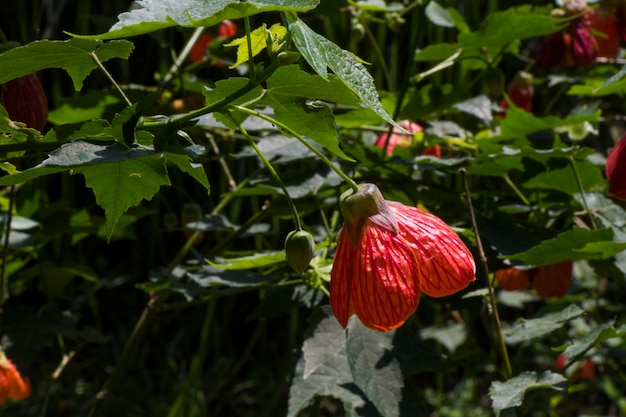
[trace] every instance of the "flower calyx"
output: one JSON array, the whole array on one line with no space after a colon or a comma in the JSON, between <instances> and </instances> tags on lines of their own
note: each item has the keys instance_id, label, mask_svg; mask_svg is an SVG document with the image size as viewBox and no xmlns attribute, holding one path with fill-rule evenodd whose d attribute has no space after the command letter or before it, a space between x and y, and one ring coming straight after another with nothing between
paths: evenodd
<instances>
[{"instance_id":1,"label":"flower calyx","mask_svg":"<svg viewBox=\"0 0 626 417\"><path fill-rule=\"evenodd\" d=\"M387 204L380 190L376 185L369 183L359 184L359 191L349 190L343 193L340 198L340 209L344 218L344 232L347 232L353 246L355 246L359 244L363 229L367 221L370 221L378 226L383 228L394 234L398 232L398 225L394 215Z\"/></svg>"}]
</instances>

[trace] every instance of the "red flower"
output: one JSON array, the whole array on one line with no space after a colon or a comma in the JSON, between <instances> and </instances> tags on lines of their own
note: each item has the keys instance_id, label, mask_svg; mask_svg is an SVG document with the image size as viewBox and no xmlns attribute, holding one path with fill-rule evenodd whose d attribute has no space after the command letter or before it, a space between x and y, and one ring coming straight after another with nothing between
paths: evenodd
<instances>
[{"instance_id":1,"label":"red flower","mask_svg":"<svg viewBox=\"0 0 626 417\"><path fill-rule=\"evenodd\" d=\"M554 297L558 298L562 297L566 294L570 284L573 266L571 260L530 269L521 269L514 267L496 271L495 276L498 283L503 290L510 291L525 289L532 283L534 289L540 297L549 298Z\"/></svg>"},{"instance_id":2,"label":"red flower","mask_svg":"<svg viewBox=\"0 0 626 417\"><path fill-rule=\"evenodd\" d=\"M532 108L532 101L534 93L534 89L532 84L533 80L532 74L524 71L519 71L514 78L509 84L507 88L507 95L514 105L527 111L527 112L531 112ZM504 99L500 102L500 107L504 110L508 109L509 105L508 100Z\"/></svg>"},{"instance_id":3,"label":"red flower","mask_svg":"<svg viewBox=\"0 0 626 417\"><path fill-rule=\"evenodd\" d=\"M7 358L3 352L0 352L0 404L3 404L8 398L17 400L27 398L31 392L31 388L28 379L23 379L13 362Z\"/></svg>"},{"instance_id":4,"label":"red flower","mask_svg":"<svg viewBox=\"0 0 626 417\"><path fill-rule=\"evenodd\" d=\"M48 115L48 102L42 86L39 80L35 74L29 74L29 75L11 80L0 86L0 103L6 110L12 120L22 122L30 128L42 131L47 123Z\"/></svg>"},{"instance_id":5,"label":"red flower","mask_svg":"<svg viewBox=\"0 0 626 417\"><path fill-rule=\"evenodd\" d=\"M226 38L230 38L236 35L237 27L235 23L228 19L223 21L220 25L218 29L218 36L221 37Z\"/></svg>"},{"instance_id":6,"label":"red flower","mask_svg":"<svg viewBox=\"0 0 626 417\"><path fill-rule=\"evenodd\" d=\"M514 267L505 269L497 270L495 274L496 279L499 285L503 290L510 291L514 291L524 289L529 286L535 271L532 269L521 269Z\"/></svg>"},{"instance_id":7,"label":"red flower","mask_svg":"<svg viewBox=\"0 0 626 417\"><path fill-rule=\"evenodd\" d=\"M617 56L619 49L620 28L614 14L602 7L598 7L586 15L589 27L593 31L598 33L594 37L597 47L598 57L609 58L614 58Z\"/></svg>"},{"instance_id":8,"label":"red flower","mask_svg":"<svg viewBox=\"0 0 626 417\"><path fill-rule=\"evenodd\" d=\"M453 230L437 217L413 207L394 202L385 201L379 189L374 184L362 184L358 192L349 191L342 196L340 208L344 217L344 227L338 237L338 244L331 273L331 287L330 302L334 314L341 325L346 328L350 316L356 314L364 325L376 330L385 331L399 327L416 310L421 292L433 297L443 297L460 291L475 279L475 264L470 252Z\"/></svg>"},{"instance_id":9,"label":"red flower","mask_svg":"<svg viewBox=\"0 0 626 417\"><path fill-rule=\"evenodd\" d=\"M541 297L548 298L554 297L559 298L563 297L567 292L571 281L573 265L571 261L557 263L539 267L536 274L533 279L533 288Z\"/></svg>"},{"instance_id":10,"label":"red flower","mask_svg":"<svg viewBox=\"0 0 626 417\"><path fill-rule=\"evenodd\" d=\"M583 18L579 18L572 21L568 29L571 41L570 49L571 57L571 64L578 66L587 66L594 63L598 55L598 47L596 41L588 28L587 24Z\"/></svg>"},{"instance_id":11,"label":"red flower","mask_svg":"<svg viewBox=\"0 0 626 417\"><path fill-rule=\"evenodd\" d=\"M385 149L386 144L386 152L390 157L393 153L393 149L397 146L408 147L413 143L413 135L392 133L387 141L388 134L386 132L379 135L378 139L375 145L381 149ZM413 133L422 132L423 128L418 124L405 120L399 122L400 126ZM422 155L436 156L441 159L441 151L439 145L435 145L424 148Z\"/></svg>"},{"instance_id":12,"label":"red flower","mask_svg":"<svg viewBox=\"0 0 626 417\"><path fill-rule=\"evenodd\" d=\"M609 181L609 193L619 199L626 200L626 134L624 134L610 152L607 158L606 165L606 175Z\"/></svg>"}]
</instances>

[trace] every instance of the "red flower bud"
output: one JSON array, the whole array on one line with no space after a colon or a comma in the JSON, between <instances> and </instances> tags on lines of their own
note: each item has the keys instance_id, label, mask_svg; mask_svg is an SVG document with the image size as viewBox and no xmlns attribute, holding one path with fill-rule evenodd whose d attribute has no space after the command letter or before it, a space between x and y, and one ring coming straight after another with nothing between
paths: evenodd
<instances>
[{"instance_id":1,"label":"red flower bud","mask_svg":"<svg viewBox=\"0 0 626 417\"><path fill-rule=\"evenodd\" d=\"M30 128L42 131L47 123L48 115L48 104L46 96L42 86L39 80L35 74L29 74L29 75L11 80L0 86L0 103L6 110L11 120L25 123Z\"/></svg>"},{"instance_id":2,"label":"red flower bud","mask_svg":"<svg viewBox=\"0 0 626 417\"><path fill-rule=\"evenodd\" d=\"M298 273L303 273L313 257L315 249L315 244L313 236L305 231L302 230L298 231L293 231L288 234L284 245L288 264Z\"/></svg>"},{"instance_id":3,"label":"red flower bud","mask_svg":"<svg viewBox=\"0 0 626 417\"><path fill-rule=\"evenodd\" d=\"M393 329L401 326L417 307L421 291L433 297L443 297L462 290L475 279L475 264L470 252L453 230L437 217L413 207L394 202L385 201L379 189L374 184L362 184L358 192L348 191L342 195L340 206L344 219L344 227L338 237L338 244L331 273L331 306L334 314L341 325L346 328L349 316L356 314L365 326L382 331Z\"/></svg>"},{"instance_id":4,"label":"red flower bud","mask_svg":"<svg viewBox=\"0 0 626 417\"><path fill-rule=\"evenodd\" d=\"M610 152L607 158L606 165L606 175L609 181L609 193L619 199L626 200L626 134L624 134Z\"/></svg>"}]
</instances>

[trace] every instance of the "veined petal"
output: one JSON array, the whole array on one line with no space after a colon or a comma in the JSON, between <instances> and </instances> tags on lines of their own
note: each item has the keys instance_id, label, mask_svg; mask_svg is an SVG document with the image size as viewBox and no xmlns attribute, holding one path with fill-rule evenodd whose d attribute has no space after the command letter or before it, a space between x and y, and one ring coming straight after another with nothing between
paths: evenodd
<instances>
[{"instance_id":1,"label":"veined petal","mask_svg":"<svg viewBox=\"0 0 626 417\"><path fill-rule=\"evenodd\" d=\"M338 235L338 243L336 252L334 258L331 273L331 280L330 303L334 315L342 327L346 327L350 316L356 313L353 305L351 288L355 279L355 267L358 262L358 246L353 245L348 234L343 228Z\"/></svg>"},{"instance_id":2,"label":"veined petal","mask_svg":"<svg viewBox=\"0 0 626 417\"><path fill-rule=\"evenodd\" d=\"M401 326L416 309L419 301L419 265L414 253L398 235L370 224L365 229L357 252L358 262L354 262L354 279L352 287L352 301L356 314L365 326L382 331L390 330Z\"/></svg>"},{"instance_id":3,"label":"veined petal","mask_svg":"<svg viewBox=\"0 0 626 417\"><path fill-rule=\"evenodd\" d=\"M419 289L428 295L434 297L448 296L461 290L475 280L475 262L470 252L454 231L438 217L413 207L394 202L388 202L389 208L395 213L399 228L398 235L400 239L404 239L416 253L420 267Z\"/></svg>"}]
</instances>

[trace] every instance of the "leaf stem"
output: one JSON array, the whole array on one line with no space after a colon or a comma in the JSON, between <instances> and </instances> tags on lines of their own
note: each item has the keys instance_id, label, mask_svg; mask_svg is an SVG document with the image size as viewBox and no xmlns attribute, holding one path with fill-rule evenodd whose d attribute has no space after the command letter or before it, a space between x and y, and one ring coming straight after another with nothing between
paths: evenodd
<instances>
[{"instance_id":1,"label":"leaf stem","mask_svg":"<svg viewBox=\"0 0 626 417\"><path fill-rule=\"evenodd\" d=\"M234 108L245 113L258 117L271 123L292 135L312 152L334 171L356 192L359 191L359 185L353 180L338 167L329 160L325 155L312 145L302 136L286 125L271 117L254 110L241 106L235 105Z\"/></svg>"},{"instance_id":2,"label":"leaf stem","mask_svg":"<svg viewBox=\"0 0 626 417\"><path fill-rule=\"evenodd\" d=\"M519 198L523 201L526 206L531 207L531 205L529 201L517 186L516 186L508 174L504 174L503 178L505 181L511 188Z\"/></svg>"},{"instance_id":3,"label":"leaf stem","mask_svg":"<svg viewBox=\"0 0 626 417\"><path fill-rule=\"evenodd\" d=\"M240 131L248 141L270 173L276 183L278 184L282 191L292 212L297 231L302 231L302 226L301 221L296 207L287 189L282 180L270 162L265 156L252 137L248 133L241 123L238 123L234 117L228 111L227 115L238 127Z\"/></svg>"},{"instance_id":4,"label":"leaf stem","mask_svg":"<svg viewBox=\"0 0 626 417\"><path fill-rule=\"evenodd\" d=\"M507 380L512 377L512 370L508 353L502 332L502 328L497 306L494 289L489 278L489 268L487 262L487 258L484 251L478 228L475 214L468 183L466 176L465 169L461 168L459 171L461 175L472 225L475 236L480 258L480 262L483 268L485 274L489 295L491 307L491 315L495 329L499 350L501 354L504 367L504 376Z\"/></svg>"},{"instance_id":5,"label":"leaf stem","mask_svg":"<svg viewBox=\"0 0 626 417\"><path fill-rule=\"evenodd\" d=\"M100 69L113 85L119 93L129 107L132 106L132 103L118 84L99 59L94 50L91 54L93 59Z\"/></svg>"}]
</instances>

